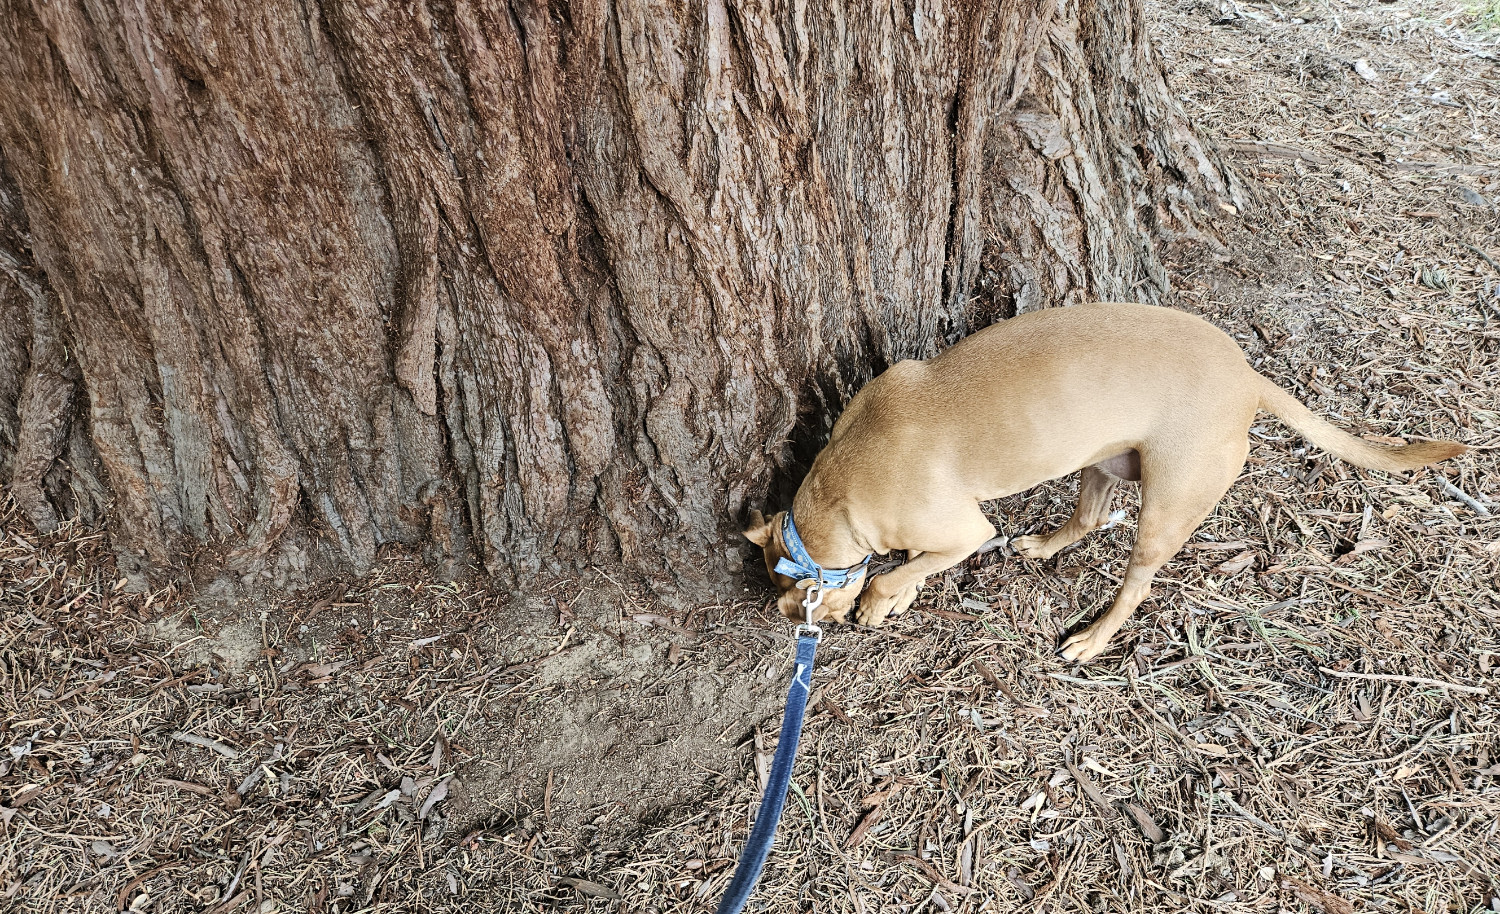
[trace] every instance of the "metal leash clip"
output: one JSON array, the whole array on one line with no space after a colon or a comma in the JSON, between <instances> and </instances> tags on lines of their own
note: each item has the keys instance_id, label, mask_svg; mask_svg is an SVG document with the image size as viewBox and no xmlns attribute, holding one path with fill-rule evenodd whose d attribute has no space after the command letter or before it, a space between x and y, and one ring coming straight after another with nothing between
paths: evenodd
<instances>
[{"instance_id":1,"label":"metal leash clip","mask_svg":"<svg viewBox=\"0 0 1500 914\"><path fill-rule=\"evenodd\" d=\"M820 575L819 579L808 578L797 582L796 587L805 591L802 603L802 607L805 613L805 621L797 625L796 630L798 637L809 635L821 640L822 628L814 623L814 612L822 604L825 587Z\"/></svg>"}]
</instances>

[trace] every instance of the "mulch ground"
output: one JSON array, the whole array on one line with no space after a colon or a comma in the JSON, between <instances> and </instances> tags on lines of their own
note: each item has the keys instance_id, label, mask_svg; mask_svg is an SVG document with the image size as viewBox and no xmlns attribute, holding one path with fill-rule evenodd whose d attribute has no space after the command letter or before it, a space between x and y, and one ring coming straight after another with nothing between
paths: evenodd
<instances>
[{"instance_id":1,"label":"mulch ground","mask_svg":"<svg viewBox=\"0 0 1500 914\"><path fill-rule=\"evenodd\" d=\"M807 731L781 835L751 909L765 912L1134 911L1500 912L1500 475L1488 450L1401 478L1326 460L1267 416L1256 425L1245 477L1158 580L1154 595L1102 659L1084 668L1062 664L1051 648L1107 602L1126 564L1134 516L1043 563L990 554L935 580L916 609L879 631L834 631L821 649ZM718 900L748 828L776 734L791 640L753 592L743 602L672 612L602 572L517 600L468 582L433 582L413 557L393 555L364 580L227 605L175 590L127 593L99 533L73 526L39 537L6 505L0 512L0 908L27 912L706 911ZM1188 113L1262 188L1268 203L1221 248L1183 248L1172 267L1180 307L1200 312L1235 335L1259 369L1344 427L1365 435L1451 437L1492 448L1500 437L1500 47L1500 16L1428 2L1269 4L1193 1L1152 9L1154 29ZM1067 517L1074 482L1064 480L994 505L998 525L1011 534L1048 529Z\"/></svg>"}]
</instances>

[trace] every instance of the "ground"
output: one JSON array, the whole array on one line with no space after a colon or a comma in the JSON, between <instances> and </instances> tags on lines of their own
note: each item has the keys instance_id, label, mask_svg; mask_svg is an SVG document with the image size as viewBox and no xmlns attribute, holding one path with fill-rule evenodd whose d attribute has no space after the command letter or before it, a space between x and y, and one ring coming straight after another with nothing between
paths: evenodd
<instances>
[{"instance_id":1,"label":"ground","mask_svg":"<svg viewBox=\"0 0 1500 914\"><path fill-rule=\"evenodd\" d=\"M1159 580L1155 595L1096 664L1068 667L1051 650L1105 603L1125 564L1134 517L1043 564L995 554L936 579L915 610L879 631L833 631L820 652L804 747L780 837L751 909L770 912L1119 911L1500 911L1500 597L1500 481L1491 450L1399 478L1326 461L1265 416L1243 479ZM204 592L131 593L117 584L101 534L74 526L38 537L7 507L0 510L0 710L0 905L19 911L709 911L729 878L776 735L791 641L761 593L672 613L637 584L596 572L515 602L473 583L433 582L414 557L392 555L368 578L291 595L223 605ZM1153 7L1152 25L1188 114L1261 187L1265 204L1242 222L1226 212L1225 245L1187 239L1171 250L1176 302L1232 332L1261 370L1343 426L1364 435L1451 437L1492 448L1500 438L1500 38L1497 12L1412 0L1287 6L1196 0ZM999 527L1012 534L1048 529L1068 514L1068 480L993 505Z\"/></svg>"}]
</instances>

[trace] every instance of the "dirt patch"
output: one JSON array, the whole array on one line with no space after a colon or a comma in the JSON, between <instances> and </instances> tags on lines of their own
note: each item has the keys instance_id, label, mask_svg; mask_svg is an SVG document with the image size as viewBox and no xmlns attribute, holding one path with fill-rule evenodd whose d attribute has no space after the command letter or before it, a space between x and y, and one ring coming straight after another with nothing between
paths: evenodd
<instances>
[{"instance_id":1,"label":"dirt patch","mask_svg":"<svg viewBox=\"0 0 1500 914\"><path fill-rule=\"evenodd\" d=\"M1041 565L995 554L952 571L889 630L834 632L820 653L805 746L776 852L754 902L766 911L1134 910L1469 911L1500 908L1500 704L1500 478L1490 451L1398 478L1326 461L1268 417L1256 425L1246 475L1159 580L1155 596L1096 665L1070 669L1051 654L1061 636L1098 612L1118 583L1133 534L1133 518ZM0 686L5 712L0 769L0 899L22 911L540 910L678 912L708 910L726 883L759 795L754 763L771 752L790 643L784 627L751 602L667 607L602 573L520 599L466 582L435 582L414 558L393 554L365 579L281 599L189 600L177 592L125 593L97 534L74 526L37 538L7 505L0 516ZM1276 5L1191 2L1154 8L1153 23L1189 115L1228 148L1268 200L1218 248L1184 246L1169 253L1178 306L1202 313L1234 335L1260 369L1345 428L1375 436L1432 435L1494 446L1500 438L1500 176L1497 44L1472 15L1429 3ZM992 507L1007 533L1042 531L1067 517L1074 483L1065 479Z\"/></svg>"},{"instance_id":2,"label":"dirt patch","mask_svg":"<svg viewBox=\"0 0 1500 914\"><path fill-rule=\"evenodd\" d=\"M416 557L390 556L368 578L278 599L126 592L98 535L69 524L52 536L36 536L6 504L0 560L8 611L0 622L0 670L9 698L0 763L0 820L10 841L0 890L29 910L113 910L119 901L155 911L262 906L354 910L379 905L387 895L439 901L502 890L510 859L535 860L541 834L630 836L645 822L718 793L763 719L774 720L785 658L775 628L750 605L706 605L675 614L656 603L638 602L607 578L556 582L551 593L520 600L470 582L434 583ZM481 879L434 865L448 853L469 858L486 857ZM436 880L428 888L413 888L418 873Z\"/></svg>"}]
</instances>

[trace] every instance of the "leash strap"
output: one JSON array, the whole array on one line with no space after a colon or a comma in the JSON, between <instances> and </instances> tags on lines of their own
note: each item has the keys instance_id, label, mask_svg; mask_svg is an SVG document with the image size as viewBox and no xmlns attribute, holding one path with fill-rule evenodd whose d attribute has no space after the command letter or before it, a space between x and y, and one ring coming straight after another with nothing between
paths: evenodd
<instances>
[{"instance_id":1,"label":"leash strap","mask_svg":"<svg viewBox=\"0 0 1500 914\"><path fill-rule=\"evenodd\" d=\"M819 634L799 634L795 660L795 673L789 690L779 740L758 814L734 875L717 909L717 914L740 914L744 907L762 871L771 848L785 803L809 697L811 677Z\"/></svg>"}]
</instances>

